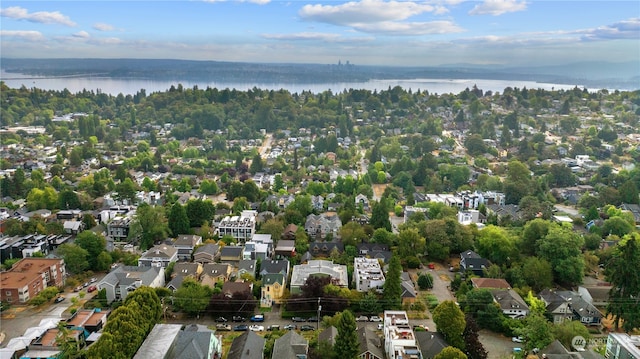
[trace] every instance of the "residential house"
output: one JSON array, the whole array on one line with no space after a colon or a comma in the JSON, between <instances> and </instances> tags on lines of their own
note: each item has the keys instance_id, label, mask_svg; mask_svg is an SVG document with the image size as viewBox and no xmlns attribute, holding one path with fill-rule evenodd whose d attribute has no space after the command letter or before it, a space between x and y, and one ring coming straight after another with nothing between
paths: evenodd
<instances>
[{"instance_id":1,"label":"residential house","mask_svg":"<svg viewBox=\"0 0 640 359\"><path fill-rule=\"evenodd\" d=\"M519 294L512 289L490 289L491 292L495 301L497 302L501 309L504 315L516 319L520 319L526 317L530 311L528 306Z\"/></svg>"},{"instance_id":2,"label":"residential house","mask_svg":"<svg viewBox=\"0 0 640 359\"><path fill-rule=\"evenodd\" d=\"M353 281L355 284L357 292L367 292L372 289L381 292L385 282L384 274L378 260L360 257L355 257L354 260Z\"/></svg>"},{"instance_id":3,"label":"residential house","mask_svg":"<svg viewBox=\"0 0 640 359\"><path fill-rule=\"evenodd\" d=\"M475 224L480 226L486 224L486 216L477 210L464 210L458 212L458 222L463 225Z\"/></svg>"},{"instance_id":4,"label":"residential house","mask_svg":"<svg viewBox=\"0 0 640 359\"><path fill-rule=\"evenodd\" d=\"M151 330L133 358L134 359L163 358L167 358L175 345L175 342L182 328L182 324L155 324L152 330Z\"/></svg>"},{"instance_id":5,"label":"residential house","mask_svg":"<svg viewBox=\"0 0 640 359\"><path fill-rule=\"evenodd\" d=\"M172 349L169 354L168 359L213 359L222 357L222 338L215 335L215 332L203 325L192 324L187 326L181 331L180 331Z\"/></svg>"},{"instance_id":6,"label":"residential house","mask_svg":"<svg viewBox=\"0 0 640 359\"><path fill-rule=\"evenodd\" d=\"M348 282L347 265L334 264L332 261L320 260L310 260L307 264L294 265L292 273L290 287L290 293L295 294L300 293L300 289L308 277L315 275L330 276L333 284L343 287L348 287Z\"/></svg>"},{"instance_id":7,"label":"residential house","mask_svg":"<svg viewBox=\"0 0 640 359\"><path fill-rule=\"evenodd\" d=\"M475 278L471 278L472 286L475 288L480 289L484 288L489 289L511 289L510 285L507 281L503 279L493 278L479 278L473 277Z\"/></svg>"},{"instance_id":8,"label":"residential house","mask_svg":"<svg viewBox=\"0 0 640 359\"><path fill-rule=\"evenodd\" d=\"M65 232L65 233L70 234L76 235L83 231L84 229L84 222L75 220L68 220L63 223L63 228Z\"/></svg>"},{"instance_id":9,"label":"residential house","mask_svg":"<svg viewBox=\"0 0 640 359\"><path fill-rule=\"evenodd\" d=\"M358 194L355 198L355 205L357 209L360 205L366 213L370 210L370 204L369 200L366 196L362 194Z\"/></svg>"},{"instance_id":10,"label":"residential house","mask_svg":"<svg viewBox=\"0 0 640 359\"><path fill-rule=\"evenodd\" d=\"M187 277L185 276L179 275L174 277L167 283L165 287L174 293L182 286L182 284Z\"/></svg>"},{"instance_id":11,"label":"residential house","mask_svg":"<svg viewBox=\"0 0 640 359\"><path fill-rule=\"evenodd\" d=\"M449 345L445 340L441 333L436 332L422 331L415 331L414 334L418 343L423 359L433 359L437 355L445 348L449 346Z\"/></svg>"},{"instance_id":12,"label":"residential house","mask_svg":"<svg viewBox=\"0 0 640 359\"><path fill-rule=\"evenodd\" d=\"M504 205L496 204L490 204L486 206L487 210L487 214L495 214L499 221L518 221L522 219L522 213L518 205L510 204L502 204Z\"/></svg>"},{"instance_id":13,"label":"residential house","mask_svg":"<svg viewBox=\"0 0 640 359\"><path fill-rule=\"evenodd\" d=\"M425 219L427 218L428 208L409 206L405 206L404 213L404 223L407 223L413 214L417 213L421 213L424 215Z\"/></svg>"},{"instance_id":14,"label":"residential house","mask_svg":"<svg viewBox=\"0 0 640 359\"><path fill-rule=\"evenodd\" d=\"M245 242L243 252L243 259L258 259L265 260L272 257L274 252L273 241L270 234L256 234L252 240Z\"/></svg>"},{"instance_id":15,"label":"residential house","mask_svg":"<svg viewBox=\"0 0 640 359\"><path fill-rule=\"evenodd\" d=\"M307 340L295 331L289 330L286 334L275 340L273 347L272 359L303 359L307 358L309 344Z\"/></svg>"},{"instance_id":16,"label":"residential house","mask_svg":"<svg viewBox=\"0 0 640 359\"><path fill-rule=\"evenodd\" d=\"M612 287L609 283L604 283L608 285L584 286L578 286L578 293L588 302L597 307L603 307L609 304L609 295Z\"/></svg>"},{"instance_id":17,"label":"residential house","mask_svg":"<svg viewBox=\"0 0 640 359\"><path fill-rule=\"evenodd\" d=\"M309 247L308 252L314 257L331 257L332 253L341 254L344 250L344 246L342 242L335 241L333 242L326 242L313 242L309 243Z\"/></svg>"},{"instance_id":18,"label":"residential house","mask_svg":"<svg viewBox=\"0 0 640 359\"><path fill-rule=\"evenodd\" d=\"M635 359L640 358L640 335L631 335L624 333L609 333L607 340L605 351L605 357L608 359Z\"/></svg>"},{"instance_id":19,"label":"residential house","mask_svg":"<svg viewBox=\"0 0 640 359\"><path fill-rule=\"evenodd\" d=\"M220 262L232 265L237 266L239 262L242 258L243 250L243 246L224 246L220 251Z\"/></svg>"},{"instance_id":20,"label":"residential house","mask_svg":"<svg viewBox=\"0 0 640 359\"><path fill-rule=\"evenodd\" d=\"M239 262L236 278L241 278L243 274L248 274L252 276L250 277L256 278L256 272L257 266L256 268L257 261L254 259L244 259Z\"/></svg>"},{"instance_id":21,"label":"residential house","mask_svg":"<svg viewBox=\"0 0 640 359\"><path fill-rule=\"evenodd\" d=\"M324 202L325 200L323 196L321 195L315 196L313 195L310 197L311 201L312 209L317 211L321 211L324 210Z\"/></svg>"},{"instance_id":22,"label":"residential house","mask_svg":"<svg viewBox=\"0 0 640 359\"><path fill-rule=\"evenodd\" d=\"M283 234L283 239L290 240L295 240L296 235L298 228L295 224L290 224L285 227ZM278 244L280 243L279 241Z\"/></svg>"},{"instance_id":23,"label":"residential house","mask_svg":"<svg viewBox=\"0 0 640 359\"><path fill-rule=\"evenodd\" d=\"M138 266L151 266L156 267L165 268L172 262L176 262L178 258L177 251L178 251L175 247L165 244L157 245L147 250L142 255L138 260Z\"/></svg>"},{"instance_id":24,"label":"residential house","mask_svg":"<svg viewBox=\"0 0 640 359\"><path fill-rule=\"evenodd\" d=\"M253 284L248 282L231 282L227 281L222 284L222 292L227 298L231 298L234 294L239 293L250 295L253 290Z\"/></svg>"},{"instance_id":25,"label":"residential house","mask_svg":"<svg viewBox=\"0 0 640 359\"><path fill-rule=\"evenodd\" d=\"M487 259L483 258L475 252L471 250L468 250L460 253L461 258L460 263L460 268L462 272L471 271L473 275L476 275L481 277L484 276L484 269L488 269L491 264Z\"/></svg>"},{"instance_id":26,"label":"residential house","mask_svg":"<svg viewBox=\"0 0 640 359\"><path fill-rule=\"evenodd\" d=\"M193 257L194 257L194 262L202 264L213 263L219 259L220 255L220 249L219 245L211 243L207 243L195 249Z\"/></svg>"},{"instance_id":27,"label":"residential house","mask_svg":"<svg viewBox=\"0 0 640 359\"><path fill-rule=\"evenodd\" d=\"M204 265L201 276L201 283L210 287L214 288L216 283L220 282L224 282L228 281L230 276L232 272L232 267L228 264L224 264L210 263Z\"/></svg>"},{"instance_id":28,"label":"residential house","mask_svg":"<svg viewBox=\"0 0 640 359\"><path fill-rule=\"evenodd\" d=\"M8 271L0 272L0 301L12 304L24 304L43 290L48 287L63 287L66 273L65 263L63 259L37 258L24 258L15 263Z\"/></svg>"},{"instance_id":29,"label":"residential house","mask_svg":"<svg viewBox=\"0 0 640 359\"><path fill-rule=\"evenodd\" d=\"M165 283L164 270L158 266L118 266L104 277L97 285L98 290L106 289L106 299L108 304L120 299L124 301L129 293L142 286L148 286L154 288L163 287Z\"/></svg>"},{"instance_id":30,"label":"residential house","mask_svg":"<svg viewBox=\"0 0 640 359\"><path fill-rule=\"evenodd\" d=\"M203 266L198 263L187 263L181 262L183 263L176 263L173 268L172 277L180 276L187 277L191 277L197 280L199 280L201 274L203 270Z\"/></svg>"},{"instance_id":31,"label":"residential house","mask_svg":"<svg viewBox=\"0 0 640 359\"><path fill-rule=\"evenodd\" d=\"M408 272L402 272L401 277L402 296L402 301L403 305L406 304L414 303L417 298L417 292Z\"/></svg>"},{"instance_id":32,"label":"residential house","mask_svg":"<svg viewBox=\"0 0 640 359\"><path fill-rule=\"evenodd\" d=\"M573 319L573 312L569 306L569 302L559 295L553 290L549 289L545 289L539 293L539 298L545 302L547 314L551 316L553 324L560 324L566 321L569 321Z\"/></svg>"},{"instance_id":33,"label":"residential house","mask_svg":"<svg viewBox=\"0 0 640 359\"><path fill-rule=\"evenodd\" d=\"M358 357L362 359L384 359L385 357L381 341L379 337L373 330L366 327L367 326L363 326L357 329L357 335L359 342L359 350Z\"/></svg>"},{"instance_id":34,"label":"residential house","mask_svg":"<svg viewBox=\"0 0 640 359\"><path fill-rule=\"evenodd\" d=\"M197 235L179 235L174 242L173 245L177 250L178 260L189 261L194 250L197 246L202 244L202 237Z\"/></svg>"},{"instance_id":35,"label":"residential house","mask_svg":"<svg viewBox=\"0 0 640 359\"><path fill-rule=\"evenodd\" d=\"M620 207L623 211L627 211L631 213L633 216L636 224L640 224L640 205L636 204L634 204L622 203Z\"/></svg>"},{"instance_id":36,"label":"residential house","mask_svg":"<svg viewBox=\"0 0 640 359\"><path fill-rule=\"evenodd\" d=\"M268 260L261 263L260 274L262 276L269 274L282 274L287 279L289 274L290 264L287 259L281 259L279 260Z\"/></svg>"},{"instance_id":37,"label":"residential house","mask_svg":"<svg viewBox=\"0 0 640 359\"><path fill-rule=\"evenodd\" d=\"M305 230L310 237L323 239L329 236L333 238L338 238L340 228L342 227L342 223L337 214L331 214L323 213L318 215L310 214L307 218L305 224Z\"/></svg>"},{"instance_id":38,"label":"residential house","mask_svg":"<svg viewBox=\"0 0 640 359\"><path fill-rule=\"evenodd\" d=\"M278 241L277 245L275 249L275 253L276 257L293 257L296 255L295 246L295 240L281 239L283 240Z\"/></svg>"},{"instance_id":39,"label":"residential house","mask_svg":"<svg viewBox=\"0 0 640 359\"><path fill-rule=\"evenodd\" d=\"M266 340L252 331L247 331L234 339L227 355L227 359L264 359L264 349Z\"/></svg>"},{"instance_id":40,"label":"residential house","mask_svg":"<svg viewBox=\"0 0 640 359\"><path fill-rule=\"evenodd\" d=\"M130 226L133 220L132 216L119 216L114 218L108 222L106 227L107 239L113 242L128 242L129 232Z\"/></svg>"},{"instance_id":41,"label":"residential house","mask_svg":"<svg viewBox=\"0 0 640 359\"><path fill-rule=\"evenodd\" d=\"M577 292L573 291L557 291L556 293L567 301L572 312L574 320L578 320L585 325L592 326L597 326L601 325L603 315L594 305L590 303Z\"/></svg>"},{"instance_id":42,"label":"residential house","mask_svg":"<svg viewBox=\"0 0 640 359\"><path fill-rule=\"evenodd\" d=\"M381 260L386 264L391 258L392 253L389 251L388 246L384 244L372 243L358 243L357 246L358 251L358 255L363 257Z\"/></svg>"},{"instance_id":43,"label":"residential house","mask_svg":"<svg viewBox=\"0 0 640 359\"><path fill-rule=\"evenodd\" d=\"M318 335L318 343L323 342L327 343L330 347L333 347L335 343L338 332L336 327L332 326L331 326L321 331Z\"/></svg>"},{"instance_id":44,"label":"residential house","mask_svg":"<svg viewBox=\"0 0 640 359\"><path fill-rule=\"evenodd\" d=\"M274 304L280 304L282 301L286 287L286 277L279 273L269 273L262 276L261 298L260 303L261 307L270 307Z\"/></svg>"},{"instance_id":45,"label":"residential house","mask_svg":"<svg viewBox=\"0 0 640 359\"><path fill-rule=\"evenodd\" d=\"M85 331L89 333L94 333L99 331L103 328L107 321L108 316L112 313L110 310L95 309L91 310L84 309L80 309L73 313L70 318L65 321L66 322L65 326L73 328L81 328Z\"/></svg>"},{"instance_id":46,"label":"residential house","mask_svg":"<svg viewBox=\"0 0 640 359\"><path fill-rule=\"evenodd\" d=\"M67 342L75 342L78 347L81 348L85 345L83 331L82 329L71 329L66 332L62 332L60 328L49 328L31 342L28 346L28 350L19 357L22 359L38 359L43 357L50 358L57 358L62 352L62 348L59 347L58 338L63 335L65 336L64 340Z\"/></svg>"}]
</instances>

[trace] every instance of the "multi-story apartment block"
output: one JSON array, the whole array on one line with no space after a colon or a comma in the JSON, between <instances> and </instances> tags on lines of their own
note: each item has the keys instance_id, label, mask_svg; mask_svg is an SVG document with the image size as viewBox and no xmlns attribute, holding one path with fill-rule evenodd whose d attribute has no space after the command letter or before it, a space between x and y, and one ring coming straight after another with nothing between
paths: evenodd
<instances>
[{"instance_id":1,"label":"multi-story apartment block","mask_svg":"<svg viewBox=\"0 0 640 359\"><path fill-rule=\"evenodd\" d=\"M383 319L384 327L384 342L385 350L388 359L423 359L419 348L412 328L409 324L407 313L404 311L385 311Z\"/></svg>"},{"instance_id":2,"label":"multi-story apartment block","mask_svg":"<svg viewBox=\"0 0 640 359\"><path fill-rule=\"evenodd\" d=\"M64 260L60 259L38 258L26 258L19 261L8 271L0 273L0 300L15 304L22 304L26 303L44 289L51 286L62 287L64 284L64 279L66 271Z\"/></svg>"},{"instance_id":3,"label":"multi-story apartment block","mask_svg":"<svg viewBox=\"0 0 640 359\"><path fill-rule=\"evenodd\" d=\"M608 333L605 355L606 359L640 359L640 335L630 335L623 333Z\"/></svg>"},{"instance_id":4,"label":"multi-story apartment block","mask_svg":"<svg viewBox=\"0 0 640 359\"><path fill-rule=\"evenodd\" d=\"M240 216L236 216L226 217L221 220L216 227L216 233L221 237L229 235L238 241L243 243L251 239L255 232L257 212L252 210L244 210Z\"/></svg>"},{"instance_id":5,"label":"multi-story apartment block","mask_svg":"<svg viewBox=\"0 0 640 359\"><path fill-rule=\"evenodd\" d=\"M385 279L384 274L380 266L378 259L360 257L356 257L354 260L354 273L353 273L356 290L360 292L368 292L371 288L381 292L384 285Z\"/></svg>"}]
</instances>

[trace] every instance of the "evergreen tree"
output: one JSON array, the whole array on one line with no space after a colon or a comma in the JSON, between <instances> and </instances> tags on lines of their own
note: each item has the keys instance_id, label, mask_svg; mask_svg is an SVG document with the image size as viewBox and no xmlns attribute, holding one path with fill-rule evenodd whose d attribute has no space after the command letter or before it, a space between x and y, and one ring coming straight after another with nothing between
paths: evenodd
<instances>
[{"instance_id":1,"label":"evergreen tree","mask_svg":"<svg viewBox=\"0 0 640 359\"><path fill-rule=\"evenodd\" d=\"M385 205L384 200L380 200L382 201L374 203L372 210L372 213L370 221L371 226L375 229L379 228L383 228L390 232L392 231L391 223L389 218L389 214Z\"/></svg>"},{"instance_id":2,"label":"evergreen tree","mask_svg":"<svg viewBox=\"0 0 640 359\"><path fill-rule=\"evenodd\" d=\"M181 234L188 234L190 230L190 222L186 210L180 203L176 202L172 207L169 217L169 228L174 236L177 236Z\"/></svg>"},{"instance_id":3,"label":"evergreen tree","mask_svg":"<svg viewBox=\"0 0 640 359\"><path fill-rule=\"evenodd\" d=\"M623 243L616 248L615 253L606 268L605 274L608 281L612 283L609 302L607 306L607 314L613 314L615 318L614 324L616 328L620 327L620 322L623 321L621 326L627 333L640 327L640 270L640 248L638 248L638 235L634 234Z\"/></svg>"},{"instance_id":4,"label":"evergreen tree","mask_svg":"<svg viewBox=\"0 0 640 359\"><path fill-rule=\"evenodd\" d=\"M386 276L385 282L383 288L383 292L384 308L393 310L401 308L402 300L402 291L401 280L402 268L400 262L400 260L397 255L393 255L389 263L389 267Z\"/></svg>"},{"instance_id":5,"label":"evergreen tree","mask_svg":"<svg viewBox=\"0 0 640 359\"><path fill-rule=\"evenodd\" d=\"M336 358L350 359L354 359L358 358L359 350L359 341L357 335L357 329L355 319L353 315L349 310L346 310L341 313L337 328L337 334L334 346L334 353Z\"/></svg>"}]
</instances>

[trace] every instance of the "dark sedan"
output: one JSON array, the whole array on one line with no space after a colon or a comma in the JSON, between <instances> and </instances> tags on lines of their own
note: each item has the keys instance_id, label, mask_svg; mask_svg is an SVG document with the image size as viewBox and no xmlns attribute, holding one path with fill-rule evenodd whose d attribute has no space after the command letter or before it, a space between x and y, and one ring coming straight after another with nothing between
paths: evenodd
<instances>
[{"instance_id":1,"label":"dark sedan","mask_svg":"<svg viewBox=\"0 0 640 359\"><path fill-rule=\"evenodd\" d=\"M315 330L315 327L310 325L302 325L300 328L301 331L311 331Z\"/></svg>"},{"instance_id":2,"label":"dark sedan","mask_svg":"<svg viewBox=\"0 0 640 359\"><path fill-rule=\"evenodd\" d=\"M215 319L215 321L221 323L225 323L229 321L224 317L220 316Z\"/></svg>"},{"instance_id":3,"label":"dark sedan","mask_svg":"<svg viewBox=\"0 0 640 359\"><path fill-rule=\"evenodd\" d=\"M240 325L237 325L233 327L233 331L247 331L248 329L248 325L244 324Z\"/></svg>"}]
</instances>

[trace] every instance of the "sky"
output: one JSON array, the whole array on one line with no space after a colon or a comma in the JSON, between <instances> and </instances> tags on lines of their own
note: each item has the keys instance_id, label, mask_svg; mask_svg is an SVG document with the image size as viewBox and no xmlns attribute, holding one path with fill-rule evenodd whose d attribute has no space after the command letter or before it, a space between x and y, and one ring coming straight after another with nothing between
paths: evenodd
<instances>
[{"instance_id":1,"label":"sky","mask_svg":"<svg viewBox=\"0 0 640 359\"><path fill-rule=\"evenodd\" d=\"M477 0L378 0L326 1L304 0L192 0L176 1L162 0L112 1L77 0L59 1L4 1L0 2L0 56L16 58L155 58L272 63L309 63L332 64L349 62L356 65L430 66L453 64L469 64L511 66L558 65L583 61L640 62L640 1L574 0Z\"/></svg>"}]
</instances>

